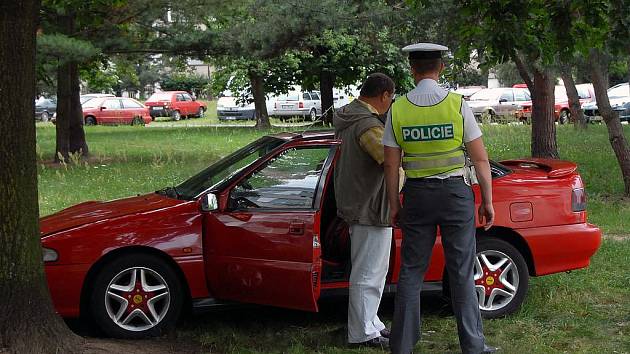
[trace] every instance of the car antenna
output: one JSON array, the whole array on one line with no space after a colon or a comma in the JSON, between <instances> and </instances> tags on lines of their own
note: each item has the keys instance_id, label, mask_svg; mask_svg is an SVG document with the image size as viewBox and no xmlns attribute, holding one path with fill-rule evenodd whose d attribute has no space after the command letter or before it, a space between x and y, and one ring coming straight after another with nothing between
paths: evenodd
<instances>
[{"instance_id":1,"label":"car antenna","mask_svg":"<svg viewBox=\"0 0 630 354\"><path fill-rule=\"evenodd\" d=\"M309 131L311 127L312 127L317 123L319 123L322 118L332 109L334 108L334 105L331 105L328 109L323 112L322 113L320 117L307 126L305 130L297 136L295 137L302 137L305 133Z\"/></svg>"}]
</instances>

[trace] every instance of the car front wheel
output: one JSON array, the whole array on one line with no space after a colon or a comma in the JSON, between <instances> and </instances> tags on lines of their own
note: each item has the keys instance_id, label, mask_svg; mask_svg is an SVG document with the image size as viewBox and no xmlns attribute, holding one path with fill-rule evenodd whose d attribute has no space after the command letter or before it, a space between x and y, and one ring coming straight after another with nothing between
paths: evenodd
<instances>
[{"instance_id":1,"label":"car front wheel","mask_svg":"<svg viewBox=\"0 0 630 354\"><path fill-rule=\"evenodd\" d=\"M521 253L513 246L507 242L494 238L486 238L478 241L477 246L477 253L475 258L474 275L475 288L481 314L486 318L493 318L505 316L518 310L525 298L528 288L529 275L527 265Z\"/></svg>"},{"instance_id":2,"label":"car front wheel","mask_svg":"<svg viewBox=\"0 0 630 354\"><path fill-rule=\"evenodd\" d=\"M570 112L566 110L562 110L559 115L559 116L558 120L560 124L565 124L569 122L570 120Z\"/></svg>"},{"instance_id":3,"label":"car front wheel","mask_svg":"<svg viewBox=\"0 0 630 354\"><path fill-rule=\"evenodd\" d=\"M161 259L147 254L129 254L120 257L106 265L95 278L93 290L90 300L90 306L93 317L97 324L107 335L117 338L133 339L158 336L175 324L179 316L183 302L182 286L174 270Z\"/></svg>"},{"instance_id":4,"label":"car front wheel","mask_svg":"<svg viewBox=\"0 0 630 354\"><path fill-rule=\"evenodd\" d=\"M179 121L181 119L181 115L179 111L176 110L172 112L171 115L173 121Z\"/></svg>"},{"instance_id":5,"label":"car front wheel","mask_svg":"<svg viewBox=\"0 0 630 354\"><path fill-rule=\"evenodd\" d=\"M48 121L50 117L49 118L49 113L45 111L41 113L41 121L44 122L48 122Z\"/></svg>"}]
</instances>

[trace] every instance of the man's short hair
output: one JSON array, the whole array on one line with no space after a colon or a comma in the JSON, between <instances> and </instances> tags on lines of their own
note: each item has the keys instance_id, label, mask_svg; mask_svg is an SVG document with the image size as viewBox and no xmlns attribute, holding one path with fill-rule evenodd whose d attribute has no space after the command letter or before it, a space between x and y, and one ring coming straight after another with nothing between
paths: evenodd
<instances>
[{"instance_id":1,"label":"man's short hair","mask_svg":"<svg viewBox=\"0 0 630 354\"><path fill-rule=\"evenodd\" d=\"M367 77L367 78L363 83L360 90L360 95L364 97L376 97L381 95L385 92L394 93L395 87L394 81L388 76L382 73L373 73Z\"/></svg>"},{"instance_id":2,"label":"man's short hair","mask_svg":"<svg viewBox=\"0 0 630 354\"><path fill-rule=\"evenodd\" d=\"M442 63L442 58L429 58L423 59L413 58L409 58L410 66L416 73L420 74L424 74L433 73L439 71Z\"/></svg>"}]
</instances>

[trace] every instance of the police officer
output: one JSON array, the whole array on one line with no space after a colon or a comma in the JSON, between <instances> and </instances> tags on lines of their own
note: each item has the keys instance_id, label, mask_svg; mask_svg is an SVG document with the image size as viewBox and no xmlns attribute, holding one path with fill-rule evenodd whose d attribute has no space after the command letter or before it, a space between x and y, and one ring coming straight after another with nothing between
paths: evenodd
<instances>
[{"instance_id":1,"label":"police officer","mask_svg":"<svg viewBox=\"0 0 630 354\"><path fill-rule=\"evenodd\" d=\"M408 53L411 70L417 86L405 96L397 98L389 112L383 137L385 174L392 224L401 226L403 233L400 272L390 342L392 352L396 354L409 354L421 336L420 291L439 227L445 254L453 307L457 322L460 346L463 353L492 353L498 349L486 346L474 283L475 236L474 195L465 174L465 148L474 164L481 191L481 204L478 211L479 220L487 230L494 221L490 166L479 128L469 107L460 95L445 90L438 86L437 80L444 67L441 55L448 47L429 43L419 43L402 48ZM401 161L407 177L403 190L403 204L402 209L398 193L398 171Z\"/></svg>"}]
</instances>

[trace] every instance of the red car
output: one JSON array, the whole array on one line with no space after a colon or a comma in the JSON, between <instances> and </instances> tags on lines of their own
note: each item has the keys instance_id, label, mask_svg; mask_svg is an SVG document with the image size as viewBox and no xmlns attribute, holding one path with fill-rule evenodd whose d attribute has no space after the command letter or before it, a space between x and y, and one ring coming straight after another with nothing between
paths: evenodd
<instances>
[{"instance_id":1,"label":"red car","mask_svg":"<svg viewBox=\"0 0 630 354\"><path fill-rule=\"evenodd\" d=\"M118 124L147 124L151 122L151 118L149 114L149 110L141 103L131 98L113 97L102 97L98 98L93 98L83 103L82 107L85 125Z\"/></svg>"},{"instance_id":2,"label":"red car","mask_svg":"<svg viewBox=\"0 0 630 354\"><path fill-rule=\"evenodd\" d=\"M156 117L171 117L173 120L178 121L183 117L196 117L198 118L203 117L204 113L207 109L207 107L203 102L195 101L197 100L185 91L166 91L162 92L155 92L144 104L149 107L152 120Z\"/></svg>"},{"instance_id":3,"label":"red car","mask_svg":"<svg viewBox=\"0 0 630 354\"><path fill-rule=\"evenodd\" d=\"M561 124L569 123L570 119L570 115L569 104L567 94L564 86L556 86L554 94L555 96L555 101L554 112L555 120ZM578 84L576 87L581 105L585 103L595 101L594 89L592 84ZM530 101L521 104L521 110L516 114L522 121L526 122L531 118L532 108L532 102Z\"/></svg>"},{"instance_id":4,"label":"red car","mask_svg":"<svg viewBox=\"0 0 630 354\"><path fill-rule=\"evenodd\" d=\"M72 317L87 313L109 336L131 338L155 335L174 324L184 306L201 309L230 302L254 303L317 312L319 297L347 289L349 272L349 240L347 227L337 218L334 196L333 171L341 143L329 132L310 132L302 135L287 133L264 137L231 154L175 187L166 188L155 193L107 202L88 201L40 219L41 237L48 283L56 310L63 316ZM601 240L601 230L587 222L586 199L583 183L574 163L555 160L525 159L492 163L496 225L487 232L479 227L475 278L481 311L487 317L503 316L517 310L525 298L530 276L539 276L587 267ZM443 251L439 237L425 279L427 289L442 289L446 277ZM393 291L398 280L402 234L395 228L386 290ZM480 190L475 187L476 201Z\"/></svg>"}]
</instances>

